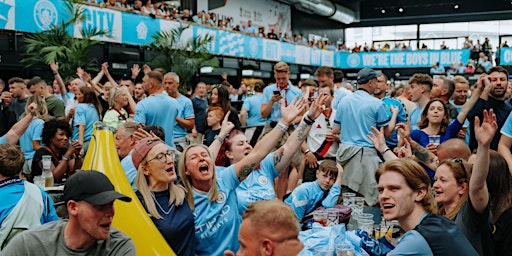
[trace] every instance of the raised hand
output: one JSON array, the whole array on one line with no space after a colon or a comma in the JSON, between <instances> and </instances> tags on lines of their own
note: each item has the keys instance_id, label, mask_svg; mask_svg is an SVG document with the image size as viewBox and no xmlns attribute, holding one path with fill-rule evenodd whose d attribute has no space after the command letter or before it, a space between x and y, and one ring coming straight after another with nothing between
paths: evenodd
<instances>
[{"instance_id":1,"label":"raised hand","mask_svg":"<svg viewBox=\"0 0 512 256\"><path fill-rule=\"evenodd\" d=\"M80 78L83 78L83 75L85 71L80 67L77 67L76 71L76 75Z\"/></svg>"},{"instance_id":2,"label":"raised hand","mask_svg":"<svg viewBox=\"0 0 512 256\"><path fill-rule=\"evenodd\" d=\"M50 61L49 65L51 70L52 70L53 73L58 73L59 67L59 66L58 62L52 61Z\"/></svg>"},{"instance_id":3,"label":"raised hand","mask_svg":"<svg viewBox=\"0 0 512 256\"><path fill-rule=\"evenodd\" d=\"M149 65L145 64L143 66L143 70L144 74L146 74L151 71L151 67Z\"/></svg>"},{"instance_id":4,"label":"raised hand","mask_svg":"<svg viewBox=\"0 0 512 256\"><path fill-rule=\"evenodd\" d=\"M138 64L133 64L132 69L131 67L132 78L136 78L139 74L141 70L141 69Z\"/></svg>"},{"instance_id":5,"label":"raised hand","mask_svg":"<svg viewBox=\"0 0 512 256\"><path fill-rule=\"evenodd\" d=\"M379 128L381 129L379 130L371 125L372 132L370 132L367 136L373 144L377 151L381 152L385 150L388 148L386 144L384 134L383 127Z\"/></svg>"},{"instance_id":6,"label":"raised hand","mask_svg":"<svg viewBox=\"0 0 512 256\"><path fill-rule=\"evenodd\" d=\"M289 125L292 124L293 120L301 113L305 106L304 101L302 97L301 98L297 100L298 96L295 96L288 106L285 107L284 104L281 104L281 120L285 125Z\"/></svg>"},{"instance_id":7,"label":"raised hand","mask_svg":"<svg viewBox=\"0 0 512 256\"><path fill-rule=\"evenodd\" d=\"M309 119L310 117L313 121L314 120L325 110L325 106L323 103L326 99L326 98L330 96L326 95L322 95L317 97L316 97L314 101L312 103L309 110L308 111Z\"/></svg>"},{"instance_id":8,"label":"raised hand","mask_svg":"<svg viewBox=\"0 0 512 256\"><path fill-rule=\"evenodd\" d=\"M489 146L498 128L496 116L492 108L490 111L484 110L483 115L483 122L481 123L479 118L475 117L474 129L475 133L475 137L479 144L485 146Z\"/></svg>"},{"instance_id":9,"label":"raised hand","mask_svg":"<svg viewBox=\"0 0 512 256\"><path fill-rule=\"evenodd\" d=\"M231 112L229 110L225 115L223 120L221 124L221 128L219 132L219 136L223 138L225 138L231 131L235 126L232 122L229 121L229 116Z\"/></svg>"},{"instance_id":10,"label":"raised hand","mask_svg":"<svg viewBox=\"0 0 512 256\"><path fill-rule=\"evenodd\" d=\"M30 110L31 115L35 116L36 115L37 105L36 103L31 103L28 107L29 112Z\"/></svg>"}]
</instances>

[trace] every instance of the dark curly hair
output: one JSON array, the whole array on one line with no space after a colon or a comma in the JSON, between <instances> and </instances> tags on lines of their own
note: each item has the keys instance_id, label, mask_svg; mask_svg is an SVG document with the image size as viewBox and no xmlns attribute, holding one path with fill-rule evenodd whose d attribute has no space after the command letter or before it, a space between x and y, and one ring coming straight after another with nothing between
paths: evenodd
<instances>
[{"instance_id":1,"label":"dark curly hair","mask_svg":"<svg viewBox=\"0 0 512 256\"><path fill-rule=\"evenodd\" d=\"M429 109L431 104L435 102L440 102L442 105L445 113L444 114L443 120L441 122L440 132L442 133L446 132L447 129L450 123L449 115L448 110L444 102L440 99L435 98L429 101L422 112L420 122L418 122L418 126L421 130L427 127L429 123L429 121L427 117Z\"/></svg>"},{"instance_id":2,"label":"dark curly hair","mask_svg":"<svg viewBox=\"0 0 512 256\"><path fill-rule=\"evenodd\" d=\"M63 130L70 139L72 132L70 125L69 124L69 123L64 120L54 119L52 119L46 122L45 122L42 133L42 141L44 144L49 146L51 143L52 138L54 137L58 130L59 129Z\"/></svg>"}]
</instances>

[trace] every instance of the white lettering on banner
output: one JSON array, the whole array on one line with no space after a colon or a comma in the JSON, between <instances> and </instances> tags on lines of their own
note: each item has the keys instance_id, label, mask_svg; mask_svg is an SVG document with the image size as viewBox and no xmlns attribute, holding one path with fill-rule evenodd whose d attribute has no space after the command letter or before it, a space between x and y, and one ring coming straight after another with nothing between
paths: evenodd
<instances>
[{"instance_id":1,"label":"white lettering on banner","mask_svg":"<svg viewBox=\"0 0 512 256\"><path fill-rule=\"evenodd\" d=\"M430 65L428 53L424 52L411 52L405 54L406 64L407 65L413 66L426 65Z\"/></svg>"},{"instance_id":2,"label":"white lettering on banner","mask_svg":"<svg viewBox=\"0 0 512 256\"><path fill-rule=\"evenodd\" d=\"M443 64L448 64L461 63L462 53L461 51L449 51L447 52L441 52L441 56L440 63Z\"/></svg>"},{"instance_id":3,"label":"white lettering on banner","mask_svg":"<svg viewBox=\"0 0 512 256\"><path fill-rule=\"evenodd\" d=\"M508 63L512 61L512 51L511 51L507 49L507 50L504 51L502 55L503 61L501 62Z\"/></svg>"},{"instance_id":4,"label":"white lettering on banner","mask_svg":"<svg viewBox=\"0 0 512 256\"><path fill-rule=\"evenodd\" d=\"M363 54L363 65L366 66L389 66L389 54Z\"/></svg>"},{"instance_id":5,"label":"white lettering on banner","mask_svg":"<svg viewBox=\"0 0 512 256\"><path fill-rule=\"evenodd\" d=\"M405 65L405 54L403 53L397 53L395 54L391 54L390 57L390 65L393 66L401 66Z\"/></svg>"},{"instance_id":6,"label":"white lettering on banner","mask_svg":"<svg viewBox=\"0 0 512 256\"><path fill-rule=\"evenodd\" d=\"M430 63L427 64L431 64L431 65L436 63L439 62L440 58L439 57L439 52L429 52Z\"/></svg>"},{"instance_id":7,"label":"white lettering on banner","mask_svg":"<svg viewBox=\"0 0 512 256\"><path fill-rule=\"evenodd\" d=\"M83 26L84 30L89 31L96 29L107 32L107 36L111 37L113 29L114 21L114 13L100 10L90 9L84 9L84 14L85 18L83 22Z\"/></svg>"}]
</instances>

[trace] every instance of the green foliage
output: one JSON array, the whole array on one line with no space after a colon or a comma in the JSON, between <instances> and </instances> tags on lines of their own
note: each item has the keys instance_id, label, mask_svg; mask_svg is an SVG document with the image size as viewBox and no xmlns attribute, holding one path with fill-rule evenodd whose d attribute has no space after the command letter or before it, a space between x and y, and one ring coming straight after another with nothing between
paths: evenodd
<instances>
[{"instance_id":1,"label":"green foliage","mask_svg":"<svg viewBox=\"0 0 512 256\"><path fill-rule=\"evenodd\" d=\"M71 35L74 25L80 23L86 18L82 7L76 4L76 1L69 1L65 3L68 20L67 18L55 24L48 30L33 34L29 34L24 37L25 47L22 63L28 67L38 64L48 64L52 61L59 62L59 72L64 79L71 78L76 73L76 68L81 67L86 70L98 70L98 64L95 58L90 57L90 47L98 44L102 44L103 42L91 39L97 36L105 36L108 32L95 29L86 29L82 28L80 32L82 38L75 38Z\"/></svg>"},{"instance_id":2,"label":"green foliage","mask_svg":"<svg viewBox=\"0 0 512 256\"><path fill-rule=\"evenodd\" d=\"M207 51L208 44L214 40L213 36L209 35L200 36L186 40L183 38L184 32L187 33L188 26L180 26L168 31L162 31L153 36L153 41L150 46L155 52L153 59L153 61L149 64L158 66L168 71L175 72L180 78L180 91L184 92L191 79L202 66L217 66L217 59Z\"/></svg>"}]
</instances>

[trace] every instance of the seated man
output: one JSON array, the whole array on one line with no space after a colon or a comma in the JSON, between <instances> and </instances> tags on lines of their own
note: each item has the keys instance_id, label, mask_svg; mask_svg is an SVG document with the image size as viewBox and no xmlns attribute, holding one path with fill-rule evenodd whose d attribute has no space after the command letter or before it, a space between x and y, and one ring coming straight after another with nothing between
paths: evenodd
<instances>
[{"instance_id":1,"label":"seated man","mask_svg":"<svg viewBox=\"0 0 512 256\"><path fill-rule=\"evenodd\" d=\"M300 221L306 215L312 212L317 208L321 206L328 208L332 208L336 203L341 192L341 186L343 174L343 168L333 160L326 160L321 163L316 173L317 180L315 181L303 183L298 187L285 199L285 203L291 206Z\"/></svg>"},{"instance_id":2,"label":"seated man","mask_svg":"<svg viewBox=\"0 0 512 256\"><path fill-rule=\"evenodd\" d=\"M135 249L133 241L120 231L111 226L114 215L114 200L119 199L126 202L130 202L131 198L117 192L110 181L103 173L96 171L80 171L69 178L65 184L63 197L69 214L69 220L62 220L49 223L22 233L14 238L2 252L2 255L117 255L135 255Z\"/></svg>"},{"instance_id":3,"label":"seated man","mask_svg":"<svg viewBox=\"0 0 512 256\"><path fill-rule=\"evenodd\" d=\"M240 242L240 247L236 255L252 255L252 253L261 253L257 255L296 255L302 250L303 246L301 242L298 238L299 232L299 228L298 221L292 209L280 200L274 199L275 200L258 201L249 205L242 217L243 218L238 237ZM230 251L225 251L223 255L230 256L234 256L234 253Z\"/></svg>"},{"instance_id":4,"label":"seated man","mask_svg":"<svg viewBox=\"0 0 512 256\"><path fill-rule=\"evenodd\" d=\"M24 164L24 158L22 150L19 146L5 144L0 146L0 242L0 252L12 238L23 231L33 227L39 226L42 224L59 219L56 213L51 197L34 184L24 181L18 176L21 171Z\"/></svg>"},{"instance_id":5,"label":"seated man","mask_svg":"<svg viewBox=\"0 0 512 256\"><path fill-rule=\"evenodd\" d=\"M431 213L437 210L430 184L430 179L421 166L412 159L398 159L387 161L379 167L375 174L375 178L378 183L379 201L385 220L397 220L405 233L396 247L396 248L387 255L478 255L464 234L455 223L443 216Z\"/></svg>"}]
</instances>

